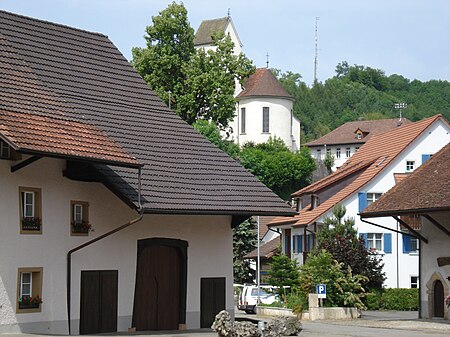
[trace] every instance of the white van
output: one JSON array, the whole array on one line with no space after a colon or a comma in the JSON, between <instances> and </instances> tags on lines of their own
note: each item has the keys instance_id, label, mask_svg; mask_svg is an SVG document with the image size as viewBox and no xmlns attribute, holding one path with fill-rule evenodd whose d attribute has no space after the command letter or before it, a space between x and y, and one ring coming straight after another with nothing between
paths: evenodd
<instances>
[{"instance_id":1,"label":"white van","mask_svg":"<svg viewBox=\"0 0 450 337\"><path fill-rule=\"evenodd\" d=\"M255 285L246 285L240 294L238 302L238 309L244 311L248 314L252 313L256 313L256 308L258 297L258 287ZM260 303L269 304L273 303L276 299L276 295L272 292L273 286L260 286Z\"/></svg>"}]
</instances>

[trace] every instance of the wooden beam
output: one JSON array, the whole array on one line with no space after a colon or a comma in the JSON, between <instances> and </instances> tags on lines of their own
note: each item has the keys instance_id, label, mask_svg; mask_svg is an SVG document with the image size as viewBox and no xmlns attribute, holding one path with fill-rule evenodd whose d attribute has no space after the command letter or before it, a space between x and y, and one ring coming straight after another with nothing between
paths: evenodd
<instances>
[{"instance_id":1,"label":"wooden beam","mask_svg":"<svg viewBox=\"0 0 450 337\"><path fill-rule=\"evenodd\" d=\"M417 237L424 242L428 244L428 240L415 230L409 225L404 221L399 218L400 217L393 216L392 217L404 226Z\"/></svg>"},{"instance_id":2,"label":"wooden beam","mask_svg":"<svg viewBox=\"0 0 450 337\"><path fill-rule=\"evenodd\" d=\"M440 267L448 265L450 265L450 257L438 257L437 260L438 266Z\"/></svg>"},{"instance_id":3,"label":"wooden beam","mask_svg":"<svg viewBox=\"0 0 450 337\"><path fill-rule=\"evenodd\" d=\"M24 167L29 165L34 162L42 158L42 156L33 156L29 158L24 160L21 162L11 167L11 173L13 173L19 170Z\"/></svg>"},{"instance_id":4,"label":"wooden beam","mask_svg":"<svg viewBox=\"0 0 450 337\"><path fill-rule=\"evenodd\" d=\"M429 220L429 221L450 237L450 231L437 221L429 215L427 214L423 214L422 216Z\"/></svg>"}]
</instances>

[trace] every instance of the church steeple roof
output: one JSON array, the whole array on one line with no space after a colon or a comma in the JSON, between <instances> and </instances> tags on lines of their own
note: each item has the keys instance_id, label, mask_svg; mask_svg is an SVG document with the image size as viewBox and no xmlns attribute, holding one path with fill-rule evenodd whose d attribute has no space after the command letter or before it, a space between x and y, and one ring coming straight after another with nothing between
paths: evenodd
<instances>
[{"instance_id":1,"label":"church steeple roof","mask_svg":"<svg viewBox=\"0 0 450 337\"><path fill-rule=\"evenodd\" d=\"M289 99L293 100L294 98L284 89L280 83L268 68L259 68L247 79L243 85L244 89L237 97L238 99L247 97L262 96L266 96L280 97Z\"/></svg>"}]
</instances>

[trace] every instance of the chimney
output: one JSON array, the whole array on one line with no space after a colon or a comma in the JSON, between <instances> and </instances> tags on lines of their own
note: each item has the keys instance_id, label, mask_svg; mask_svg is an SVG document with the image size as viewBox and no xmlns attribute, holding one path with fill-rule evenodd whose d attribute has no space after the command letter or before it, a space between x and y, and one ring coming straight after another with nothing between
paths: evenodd
<instances>
[{"instance_id":1,"label":"chimney","mask_svg":"<svg viewBox=\"0 0 450 337\"><path fill-rule=\"evenodd\" d=\"M301 212L299 211L303 208L303 204L302 199L303 198L300 197L296 198L296 211L299 212Z\"/></svg>"}]
</instances>

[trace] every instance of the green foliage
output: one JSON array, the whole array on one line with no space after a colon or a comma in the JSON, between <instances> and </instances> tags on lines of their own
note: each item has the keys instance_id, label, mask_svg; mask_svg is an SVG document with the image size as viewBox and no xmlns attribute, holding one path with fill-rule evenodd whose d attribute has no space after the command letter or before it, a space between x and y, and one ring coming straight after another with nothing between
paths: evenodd
<instances>
[{"instance_id":1,"label":"green foliage","mask_svg":"<svg viewBox=\"0 0 450 337\"><path fill-rule=\"evenodd\" d=\"M327 284L327 297L323 305L335 307L337 306L350 307L355 307L363 309L366 307L362 301L365 295L365 291L363 284L367 282L367 278L361 275L353 274L350 268L345 268L343 264L336 261L330 253L325 250L320 250L308 256L306 263L300 267L301 272L299 279L300 281L299 294L303 299L307 300L309 293L314 293L317 284Z\"/></svg>"},{"instance_id":2,"label":"green foliage","mask_svg":"<svg viewBox=\"0 0 450 337\"><path fill-rule=\"evenodd\" d=\"M387 288L389 289L375 290L367 294L366 303L368 310L394 310L411 311L418 310L418 289L392 288Z\"/></svg>"},{"instance_id":3,"label":"green foliage","mask_svg":"<svg viewBox=\"0 0 450 337\"><path fill-rule=\"evenodd\" d=\"M132 53L133 58L132 64L138 72L155 92L168 104L170 99L170 107L186 121L191 124L197 120L202 119L214 121L220 129L226 129L235 112L235 100L234 95L235 81L242 83L244 79L254 72L255 68L250 60L242 53L238 55L233 54L234 45L229 36L223 33L213 36L213 43L215 50L194 49L194 32L187 18L187 10L182 3L172 2L167 8L152 18L152 24L146 28L147 48L133 48Z\"/></svg>"},{"instance_id":4,"label":"green foliage","mask_svg":"<svg viewBox=\"0 0 450 337\"><path fill-rule=\"evenodd\" d=\"M342 205L338 205L332 210L333 216L324 219L324 225L317 235L317 250L325 249L340 263L346 268L350 268L353 273L367 277L367 282L363 283L367 288L381 288L385 278L383 271L382 273L383 264L376 254L367 250L362 239L357 236L357 232L353 218L344 218L346 210Z\"/></svg>"},{"instance_id":5,"label":"green foliage","mask_svg":"<svg viewBox=\"0 0 450 337\"><path fill-rule=\"evenodd\" d=\"M325 157L324 159L324 163L327 169L331 172L331 168L333 167L335 159L333 155L331 153L327 152Z\"/></svg>"},{"instance_id":6,"label":"green foliage","mask_svg":"<svg viewBox=\"0 0 450 337\"><path fill-rule=\"evenodd\" d=\"M215 123L211 121L201 120L197 120L199 121L194 122L193 126L195 129L212 143L233 158L236 159L238 158L240 151L239 145L235 143L231 140L226 139L221 135L220 131Z\"/></svg>"},{"instance_id":7,"label":"green foliage","mask_svg":"<svg viewBox=\"0 0 450 337\"><path fill-rule=\"evenodd\" d=\"M291 152L285 145L281 139L271 139L267 142L262 144L246 144L241 151L240 158L241 164L267 186L284 200L288 200L293 192L309 184L311 175L315 168L315 163L307 148L303 148L297 152Z\"/></svg>"},{"instance_id":8,"label":"green foliage","mask_svg":"<svg viewBox=\"0 0 450 337\"><path fill-rule=\"evenodd\" d=\"M268 283L276 287L277 287L277 293L284 299L286 292L289 292L291 290L287 290L283 287L290 287L290 289L298 288L299 284L299 269L298 264L296 259L292 260L284 254L281 254L273 256L270 266L270 270L268 272Z\"/></svg>"},{"instance_id":9,"label":"green foliage","mask_svg":"<svg viewBox=\"0 0 450 337\"><path fill-rule=\"evenodd\" d=\"M336 76L327 80L323 83L317 83L310 89L301 79L301 75L290 72L283 73L277 69L273 71L283 86L295 99L293 112L302 121L302 143L318 138L346 122L357 120L362 117L367 120L385 118L396 118L400 113L393 108L395 103L405 102L409 105L403 112L403 116L415 121L437 114L442 113L446 119L450 119L450 82L446 81L434 80L423 82L416 80L411 81L400 75L394 74L387 77L383 70L357 65L350 66L345 60L336 66Z\"/></svg>"},{"instance_id":10,"label":"green foliage","mask_svg":"<svg viewBox=\"0 0 450 337\"><path fill-rule=\"evenodd\" d=\"M255 273L253 269L251 269L249 260L244 260L243 257L255 249L257 241L256 222L251 218L234 227L233 232L233 260L234 278L234 282L239 284L252 283L255 277Z\"/></svg>"},{"instance_id":11,"label":"green foliage","mask_svg":"<svg viewBox=\"0 0 450 337\"><path fill-rule=\"evenodd\" d=\"M286 302L286 306L290 309L292 309L293 313L297 315L300 315L303 311L308 309L308 298L305 298L305 297L302 293L297 291L292 291L287 297Z\"/></svg>"}]
</instances>

